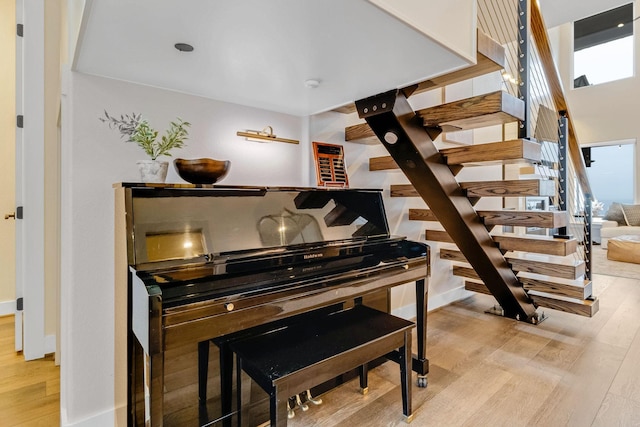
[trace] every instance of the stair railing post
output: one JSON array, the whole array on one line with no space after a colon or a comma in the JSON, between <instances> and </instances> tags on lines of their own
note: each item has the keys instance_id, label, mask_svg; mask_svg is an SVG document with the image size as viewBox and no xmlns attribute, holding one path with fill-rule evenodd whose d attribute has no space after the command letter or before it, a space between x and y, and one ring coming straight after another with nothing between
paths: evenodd
<instances>
[{"instance_id":1,"label":"stair railing post","mask_svg":"<svg viewBox=\"0 0 640 427\"><path fill-rule=\"evenodd\" d=\"M529 138L531 135L529 127L530 108L529 83L530 64L529 53L529 4L528 0L518 0L518 78L518 96L525 103L524 118L520 123L519 134L519 138Z\"/></svg>"},{"instance_id":2,"label":"stair railing post","mask_svg":"<svg viewBox=\"0 0 640 427\"><path fill-rule=\"evenodd\" d=\"M568 164L567 160L568 152L568 123L565 111L561 111L558 123L558 165L559 169L558 184L558 207L560 211L567 211L569 194L568 187ZM559 238L570 238L567 232L567 227L560 227L554 237Z\"/></svg>"},{"instance_id":3,"label":"stair railing post","mask_svg":"<svg viewBox=\"0 0 640 427\"><path fill-rule=\"evenodd\" d=\"M586 278L590 280L592 279L592 238L591 234L592 226L592 198L590 194L585 194L585 219L584 217L585 223L584 227L585 231L584 245L585 251L585 265L586 269L585 274Z\"/></svg>"}]
</instances>

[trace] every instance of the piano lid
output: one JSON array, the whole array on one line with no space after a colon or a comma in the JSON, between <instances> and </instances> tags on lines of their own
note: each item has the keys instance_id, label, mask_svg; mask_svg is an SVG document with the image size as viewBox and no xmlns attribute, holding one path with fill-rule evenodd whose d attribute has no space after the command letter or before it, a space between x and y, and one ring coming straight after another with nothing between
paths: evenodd
<instances>
[{"instance_id":1,"label":"piano lid","mask_svg":"<svg viewBox=\"0 0 640 427\"><path fill-rule=\"evenodd\" d=\"M197 261L205 255L209 258L231 253L290 247L313 243L361 240L389 237L389 231L380 190L339 189L233 187L184 188L177 186L149 187L129 185L131 189L129 216L129 264L138 268L148 268L152 265L180 264Z\"/></svg>"}]
</instances>

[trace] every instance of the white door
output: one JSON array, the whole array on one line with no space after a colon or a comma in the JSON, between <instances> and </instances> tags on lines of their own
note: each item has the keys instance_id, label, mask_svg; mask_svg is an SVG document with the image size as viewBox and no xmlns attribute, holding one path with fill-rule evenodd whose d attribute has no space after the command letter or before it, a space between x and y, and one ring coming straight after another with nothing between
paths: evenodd
<instances>
[{"instance_id":1,"label":"white door","mask_svg":"<svg viewBox=\"0 0 640 427\"><path fill-rule=\"evenodd\" d=\"M0 110L2 115L0 126L0 213L4 215L4 220L0 220L0 316L12 313L15 309L15 192L15 73L16 69L14 52L15 48L15 0L0 0L0 50L2 57L0 64ZM18 349L23 344L18 340Z\"/></svg>"},{"instance_id":2,"label":"white door","mask_svg":"<svg viewBox=\"0 0 640 427\"><path fill-rule=\"evenodd\" d=\"M23 116L23 127L16 130L16 295L17 299L16 322L16 347L20 342L25 360L41 359L45 353L44 296L44 162L44 0L16 0L16 22L24 26L22 37L17 37L16 46L16 114Z\"/></svg>"},{"instance_id":3,"label":"white door","mask_svg":"<svg viewBox=\"0 0 640 427\"><path fill-rule=\"evenodd\" d=\"M23 292L22 288L23 278L22 265L18 254L22 254L22 238L18 224L21 219L17 218L15 230L16 234L15 243L15 295L16 299L15 320L15 351L23 351ZM16 123L15 146L15 188L14 197L16 206L14 209L14 217L22 217L22 212L17 210L18 202L17 194L22 194L22 181L21 174L23 169L22 164L22 158L23 136L22 128ZM22 37L18 34L16 38L15 55L16 64L15 107L16 114L22 114L23 108L22 96L23 76L23 48ZM17 0L15 5L16 15L16 23L23 23L23 11L22 0Z\"/></svg>"}]
</instances>

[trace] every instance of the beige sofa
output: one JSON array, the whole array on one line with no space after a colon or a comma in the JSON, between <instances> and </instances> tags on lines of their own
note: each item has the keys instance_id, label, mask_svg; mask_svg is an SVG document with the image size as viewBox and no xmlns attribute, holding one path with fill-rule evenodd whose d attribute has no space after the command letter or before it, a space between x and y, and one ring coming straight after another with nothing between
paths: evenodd
<instances>
[{"instance_id":1,"label":"beige sofa","mask_svg":"<svg viewBox=\"0 0 640 427\"><path fill-rule=\"evenodd\" d=\"M605 220L602 223L602 227L600 232L601 238L601 245L603 249L607 249L607 244L609 239L615 237L623 235L640 235L640 226L635 226L619 225L617 221Z\"/></svg>"},{"instance_id":2,"label":"beige sofa","mask_svg":"<svg viewBox=\"0 0 640 427\"><path fill-rule=\"evenodd\" d=\"M640 235L640 205L626 205L617 203L613 203L604 218L600 232L601 238L601 244L603 249L607 249L608 239L624 235Z\"/></svg>"}]
</instances>

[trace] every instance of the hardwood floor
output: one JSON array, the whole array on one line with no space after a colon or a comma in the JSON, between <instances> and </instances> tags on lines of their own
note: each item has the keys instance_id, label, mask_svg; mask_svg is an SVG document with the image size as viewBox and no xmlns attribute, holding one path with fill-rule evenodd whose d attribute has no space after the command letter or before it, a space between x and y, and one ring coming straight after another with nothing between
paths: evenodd
<instances>
[{"instance_id":1,"label":"hardwood floor","mask_svg":"<svg viewBox=\"0 0 640 427\"><path fill-rule=\"evenodd\" d=\"M549 318L537 327L482 313L494 302L492 297L480 294L430 313L428 328L428 355L430 362L429 386L425 389L413 388L414 426L623 426L640 425L640 326L640 280L598 275L594 280L595 293L600 299L600 311L593 319L547 310ZM403 425L397 365L388 362L370 372L369 394L363 397L357 393L357 381L350 382L322 396L325 403L306 412L297 411L289 426L382 426Z\"/></svg>"},{"instance_id":2,"label":"hardwood floor","mask_svg":"<svg viewBox=\"0 0 640 427\"><path fill-rule=\"evenodd\" d=\"M19 426L24 427L51 427L60 425L59 407L60 393L60 368L56 366L52 355L40 360L25 362L21 354L17 354L14 350L14 317L10 316L0 317L0 426L5 427Z\"/></svg>"},{"instance_id":3,"label":"hardwood floor","mask_svg":"<svg viewBox=\"0 0 640 427\"><path fill-rule=\"evenodd\" d=\"M594 279L595 293L600 299L600 311L593 319L547 310L548 319L536 327L483 313L493 304L493 297L479 294L430 313L428 328L428 355L431 367L428 389L413 388L414 426L621 426L640 425L640 317L636 314L640 306L640 280L598 275ZM0 426L55 426L59 424L59 368L55 367L52 358L26 363L13 352L13 317L1 317L0 325ZM320 407L311 405L307 412L296 409L296 416L288 422L290 426L403 426L398 369L396 364L388 362L370 372L369 394L359 395L357 379L321 396L324 402Z\"/></svg>"}]
</instances>

